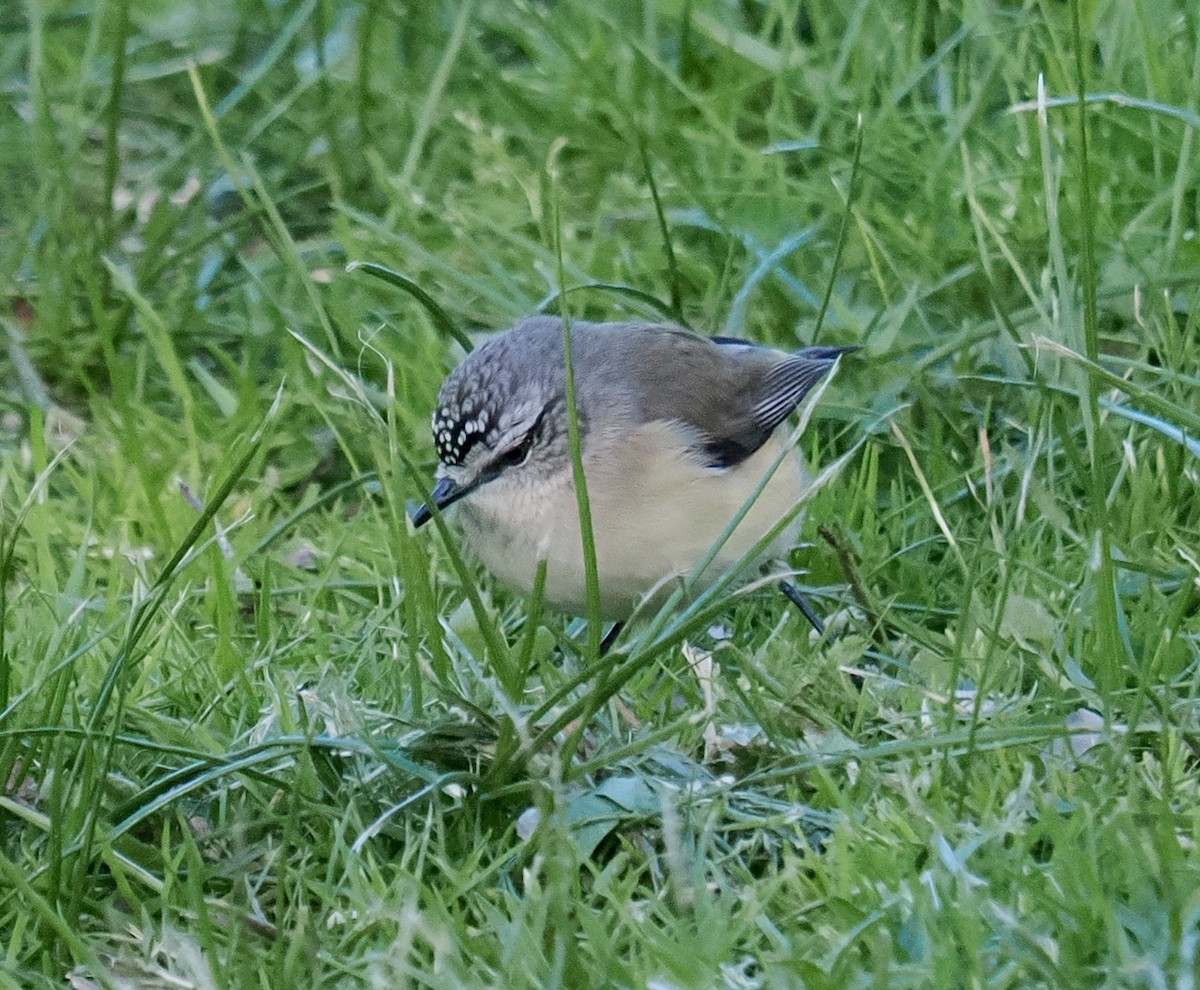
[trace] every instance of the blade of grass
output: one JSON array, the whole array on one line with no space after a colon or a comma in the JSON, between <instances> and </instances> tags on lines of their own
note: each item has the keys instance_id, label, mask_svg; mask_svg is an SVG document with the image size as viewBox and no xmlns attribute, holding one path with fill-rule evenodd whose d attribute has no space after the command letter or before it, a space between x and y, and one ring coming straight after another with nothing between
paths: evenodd
<instances>
[{"instance_id":1,"label":"blade of grass","mask_svg":"<svg viewBox=\"0 0 1200 990\"><path fill-rule=\"evenodd\" d=\"M811 342L816 345L823 326L848 236L856 194L856 181L859 171L865 131L863 116L859 111L856 121L855 145L852 158L850 176L846 192L846 204L843 212L830 273L814 325Z\"/></svg>"},{"instance_id":2,"label":"blade of grass","mask_svg":"<svg viewBox=\"0 0 1200 990\"><path fill-rule=\"evenodd\" d=\"M553 290L541 299L534 308L536 312L544 312L553 304L570 294L588 290L596 290L610 293L640 302L655 312L682 326L688 327L681 314L676 312L671 304L665 303L652 294L623 284L600 282L591 282Z\"/></svg>"},{"instance_id":3,"label":"blade of grass","mask_svg":"<svg viewBox=\"0 0 1200 990\"><path fill-rule=\"evenodd\" d=\"M35 914L60 938L76 964L87 968L91 977L107 987L113 986L107 975L108 971L101 960L81 934L78 926L70 921L33 887L24 868L19 867L0 851L0 874L12 890L20 893L24 903L30 906Z\"/></svg>"},{"instance_id":4,"label":"blade of grass","mask_svg":"<svg viewBox=\"0 0 1200 990\"><path fill-rule=\"evenodd\" d=\"M243 154L240 162L236 161L225 144L218 127L217 116L212 111L195 65L189 65L188 73L195 99L209 137L239 196L254 217L264 216L260 227L281 263L295 275L304 292L311 309L324 332L332 353L340 359L340 347L338 336L315 284L305 265L295 242L277 207L247 155Z\"/></svg>"},{"instance_id":5,"label":"blade of grass","mask_svg":"<svg viewBox=\"0 0 1200 990\"><path fill-rule=\"evenodd\" d=\"M86 721L88 732L99 736L101 724L108 713L113 695L117 694L117 712L104 743L82 747L70 775L78 783L86 807L79 856L74 865L74 881L69 890L69 917L78 918L87 885L84 878L91 867L93 842L100 815L99 802L115 750L114 741L119 730L124 688L123 674L132 661L145 634L177 578L198 556L194 551L219 510L242 477L259 450L279 404L282 393L277 393L274 403L221 483L217 485L211 498L131 616L125 637L109 665Z\"/></svg>"},{"instance_id":6,"label":"blade of grass","mask_svg":"<svg viewBox=\"0 0 1200 990\"><path fill-rule=\"evenodd\" d=\"M568 436L571 459L573 484L575 488L580 523L587 604L587 630L588 656L598 656L601 638L600 593L594 534L582 456L582 444L576 399L576 386L571 341L571 318L565 295L560 297L560 312L563 322L563 333ZM565 278L565 271L562 241L562 224L556 182L554 196L553 214L559 285Z\"/></svg>"},{"instance_id":7,"label":"blade of grass","mask_svg":"<svg viewBox=\"0 0 1200 990\"><path fill-rule=\"evenodd\" d=\"M663 208L644 140L639 132L635 138L641 161L643 174L651 195L667 265L668 282L670 297L669 310L671 317L682 324L683 318L681 282L673 242Z\"/></svg>"},{"instance_id":8,"label":"blade of grass","mask_svg":"<svg viewBox=\"0 0 1200 990\"><path fill-rule=\"evenodd\" d=\"M408 150L397 180L402 189L411 186L434 118L436 108L444 91L452 69L466 37L468 25L474 13L475 0L463 0L458 9L458 14L440 60L419 109L413 133L408 143Z\"/></svg>"},{"instance_id":9,"label":"blade of grass","mask_svg":"<svg viewBox=\"0 0 1200 990\"><path fill-rule=\"evenodd\" d=\"M311 19L313 12L320 0L302 0L279 30L271 33L271 42L259 57L249 67L238 74L236 83L215 108L214 115L217 119L224 117L240 104L266 76L268 72L282 60L296 39ZM194 70L189 70L189 74L194 74Z\"/></svg>"},{"instance_id":10,"label":"blade of grass","mask_svg":"<svg viewBox=\"0 0 1200 990\"><path fill-rule=\"evenodd\" d=\"M1108 483L1105 477L1103 441L1099 433L1100 418L1099 401L1094 378L1086 374L1083 381L1082 408L1088 428L1088 453L1091 476L1088 488L1093 517L1095 557L1090 564L1096 583L1098 630L1097 673L1107 701L1122 679L1122 661L1130 659L1126 655L1110 540L1111 525L1107 500ZM1093 224L1095 219L1086 113L1088 43L1084 41L1081 0L1071 0L1072 28L1078 103L1076 109L1077 164L1080 206L1079 233L1081 255L1080 278L1083 297L1083 325L1084 353L1089 361L1096 363L1099 357L1099 333L1097 309L1097 279Z\"/></svg>"},{"instance_id":11,"label":"blade of grass","mask_svg":"<svg viewBox=\"0 0 1200 990\"><path fill-rule=\"evenodd\" d=\"M122 102L125 88L126 56L129 32L129 3L125 0L117 0L108 7L115 7L116 24L111 28L112 66L109 77L109 92L105 113L103 228L103 242L107 251L112 249L115 232L114 195L116 189L120 160L120 150L118 136L121 119Z\"/></svg>"},{"instance_id":12,"label":"blade of grass","mask_svg":"<svg viewBox=\"0 0 1200 990\"><path fill-rule=\"evenodd\" d=\"M415 282L402 274L377 263L356 261L346 265L346 272L360 271L382 280L398 288L412 296L425 309L436 329L446 337L455 341L469 354L474 346L469 336L454 323L446 312L429 293Z\"/></svg>"}]
</instances>

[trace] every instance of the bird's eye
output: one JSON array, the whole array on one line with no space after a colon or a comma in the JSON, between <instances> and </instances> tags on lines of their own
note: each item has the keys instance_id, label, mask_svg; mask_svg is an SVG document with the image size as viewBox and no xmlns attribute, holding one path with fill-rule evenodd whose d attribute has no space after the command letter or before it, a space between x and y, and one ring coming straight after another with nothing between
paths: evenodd
<instances>
[{"instance_id":1,"label":"bird's eye","mask_svg":"<svg viewBox=\"0 0 1200 990\"><path fill-rule=\"evenodd\" d=\"M526 461L537 439L537 430L536 425L523 436L519 443L502 453L495 462L497 467L504 468L519 466Z\"/></svg>"}]
</instances>

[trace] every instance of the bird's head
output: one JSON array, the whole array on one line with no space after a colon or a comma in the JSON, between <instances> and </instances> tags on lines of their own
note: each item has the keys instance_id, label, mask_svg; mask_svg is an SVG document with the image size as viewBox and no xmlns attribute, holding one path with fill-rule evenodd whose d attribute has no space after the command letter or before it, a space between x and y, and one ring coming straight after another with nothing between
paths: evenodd
<instances>
[{"instance_id":1,"label":"bird's head","mask_svg":"<svg viewBox=\"0 0 1200 990\"><path fill-rule=\"evenodd\" d=\"M501 346L506 340L500 338L477 349L448 376L440 391L431 426L440 466L430 500L442 510L486 485L517 486L528 484L563 467L569 457L565 433L565 406L561 375L554 375L552 366L518 361L512 348ZM433 518L429 505L423 505L413 514L413 524L419 527Z\"/></svg>"}]
</instances>

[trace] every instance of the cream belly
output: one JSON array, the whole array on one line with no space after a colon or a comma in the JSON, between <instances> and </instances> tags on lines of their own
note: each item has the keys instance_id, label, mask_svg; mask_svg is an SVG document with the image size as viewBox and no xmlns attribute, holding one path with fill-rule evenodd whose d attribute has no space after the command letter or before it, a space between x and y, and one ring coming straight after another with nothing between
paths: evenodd
<instances>
[{"instance_id":1,"label":"cream belly","mask_svg":"<svg viewBox=\"0 0 1200 990\"><path fill-rule=\"evenodd\" d=\"M650 591L667 594L666 579L687 574L707 553L786 447L786 433L780 430L750 458L730 469L708 468L687 457L675 425L659 421L622 437L589 437L589 446L596 456L584 456L595 541L602 616L607 619L625 619ZM460 503L456 513L466 547L497 579L523 594L531 593L539 561L545 558L547 571L544 599L553 608L573 614L585 614L587 597L577 500L569 472L537 485L486 484ZM807 479L799 453L789 450L752 507L698 581L702 588L717 580L795 506ZM799 512L756 560L761 561L780 555L795 543L801 521ZM680 450L677 457L662 457L665 450Z\"/></svg>"}]
</instances>

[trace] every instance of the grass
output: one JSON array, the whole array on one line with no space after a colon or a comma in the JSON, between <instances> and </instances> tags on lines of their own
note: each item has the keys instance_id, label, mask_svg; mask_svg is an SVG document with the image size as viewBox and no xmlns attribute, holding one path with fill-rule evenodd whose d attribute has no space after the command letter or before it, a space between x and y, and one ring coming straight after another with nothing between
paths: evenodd
<instances>
[{"instance_id":1,"label":"grass","mask_svg":"<svg viewBox=\"0 0 1200 990\"><path fill-rule=\"evenodd\" d=\"M746 2L397 4L383 0L139 5L31 0L0 19L0 701L0 988L75 987L1193 987L1200 973L1198 360L1200 15L1184 0ZM566 289L573 318L674 315L694 327L777 344L857 343L800 443L823 466L851 456L808 507L803 579L831 628L821 642L774 596L749 590L704 599L631 630L605 661L582 626L504 593L458 554L449 530L411 532L406 505L426 492L434 464L426 426L440 380L462 352L453 337L555 305Z\"/></svg>"}]
</instances>

